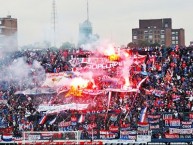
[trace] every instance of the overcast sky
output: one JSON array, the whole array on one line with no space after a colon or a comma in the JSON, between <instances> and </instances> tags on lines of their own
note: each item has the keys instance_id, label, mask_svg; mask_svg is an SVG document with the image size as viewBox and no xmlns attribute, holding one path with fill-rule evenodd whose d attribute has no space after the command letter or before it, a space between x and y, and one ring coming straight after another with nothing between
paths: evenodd
<instances>
[{"instance_id":1,"label":"overcast sky","mask_svg":"<svg viewBox=\"0 0 193 145\"><path fill-rule=\"evenodd\" d=\"M189 45L189 43L193 38L193 0L89 0L89 4L90 20L93 26L93 32L99 34L100 38L105 40L109 39L119 45L126 45L127 43L132 41L131 36L131 32L132 28L138 28L139 23L139 19L169 18L172 18L173 28L185 28L186 45ZM18 19L18 40L20 46L27 44L33 44L34 42L38 42L47 41L51 40L52 21L51 17L52 11L52 0L0 0L0 17L4 17L10 14L14 17ZM57 18L56 22L57 30L57 42L58 46L62 42L69 41L73 42L77 45L79 24L86 19L86 0L56 0L56 4Z\"/></svg>"}]
</instances>

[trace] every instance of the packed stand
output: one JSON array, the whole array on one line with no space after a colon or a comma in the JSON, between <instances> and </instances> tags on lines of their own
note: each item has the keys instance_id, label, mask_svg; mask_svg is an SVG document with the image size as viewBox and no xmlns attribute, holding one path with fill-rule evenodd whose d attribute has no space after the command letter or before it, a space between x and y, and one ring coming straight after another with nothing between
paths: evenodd
<instances>
[{"instance_id":1,"label":"packed stand","mask_svg":"<svg viewBox=\"0 0 193 145\"><path fill-rule=\"evenodd\" d=\"M145 53L146 59L144 63L140 65L134 65L131 70L132 77L129 78L133 86L137 86L135 85L148 75L148 77L141 87L139 93L113 93L108 107L108 95L102 95L90 100L90 102L94 102L89 108L88 110L82 111L71 110L63 111L57 114L52 114L48 116L44 124L40 124L39 122L43 116L43 112L38 112L37 109L38 105L46 101L48 103L52 96L39 95L38 98L36 96L16 95L15 92L26 87L25 83L19 86L16 82L12 81L6 82L5 80L1 81L0 103L0 118L1 134L8 132L13 133L15 137L22 137L22 131L29 131L81 131L81 139L91 139L93 134L95 139L103 138L114 139L124 138L124 134L120 132L128 131L126 135L125 139L136 139L136 135L141 133L138 129L141 112L146 108L146 116L143 123L148 125L148 129L152 134L152 138L169 138L169 136L175 134L170 129L174 127L180 130L192 128L192 124L193 114L190 114L193 110L192 102L193 98L192 90L193 86L193 50L190 48L179 48L177 47L169 48L155 47L157 48L145 49L132 49L131 53L135 54L140 53ZM47 50L45 51L22 51L1 60L1 68L3 68L19 57L24 57L26 62L31 65L35 59L44 67L46 73L56 73L66 71L71 71L71 67L68 61L69 61L71 57L69 52L60 50L56 51ZM106 82L103 83L99 80L97 85L101 88L108 88L110 84ZM179 134L178 138L192 138L191 133L186 132L183 134ZM60 98L53 100L60 104L64 101ZM188 122L190 124L190 128L183 128L184 123L186 126ZM84 121L79 121L80 116L84 118ZM37 88L39 83L34 83ZM54 119L56 120L52 123L49 123Z\"/></svg>"}]
</instances>

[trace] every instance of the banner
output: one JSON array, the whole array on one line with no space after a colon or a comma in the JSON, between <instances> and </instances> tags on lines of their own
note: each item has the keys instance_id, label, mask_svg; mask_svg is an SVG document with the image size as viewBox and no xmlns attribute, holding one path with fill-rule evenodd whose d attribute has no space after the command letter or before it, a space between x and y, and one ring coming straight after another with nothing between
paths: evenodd
<instances>
[{"instance_id":1,"label":"banner","mask_svg":"<svg viewBox=\"0 0 193 145\"><path fill-rule=\"evenodd\" d=\"M120 125L120 130L123 131L127 131L131 130L131 126L132 125L123 123L121 124Z\"/></svg>"},{"instance_id":2,"label":"banner","mask_svg":"<svg viewBox=\"0 0 193 145\"><path fill-rule=\"evenodd\" d=\"M151 135L137 135L137 142L150 142L151 140Z\"/></svg>"},{"instance_id":3,"label":"banner","mask_svg":"<svg viewBox=\"0 0 193 145\"><path fill-rule=\"evenodd\" d=\"M161 115L148 115L148 117L147 115L148 119L160 119L161 117Z\"/></svg>"},{"instance_id":4,"label":"banner","mask_svg":"<svg viewBox=\"0 0 193 145\"><path fill-rule=\"evenodd\" d=\"M6 142L9 142L13 140L13 138L12 134L7 134L3 133L3 135L1 137L2 140Z\"/></svg>"},{"instance_id":5,"label":"banner","mask_svg":"<svg viewBox=\"0 0 193 145\"><path fill-rule=\"evenodd\" d=\"M73 58L69 61L72 66L77 66L77 65L82 63L91 64L102 64L106 63L115 62L118 60L119 56L113 56L113 60L111 55L111 58L97 58L93 57L92 59L92 57L86 58ZM135 64L143 63L145 61L146 57L145 55L133 55L135 56L131 56L131 58Z\"/></svg>"},{"instance_id":6,"label":"banner","mask_svg":"<svg viewBox=\"0 0 193 145\"><path fill-rule=\"evenodd\" d=\"M109 61L109 59L105 58L74 58L69 61L69 62L75 66L81 63L95 64L95 63L99 64L108 63Z\"/></svg>"},{"instance_id":7,"label":"banner","mask_svg":"<svg viewBox=\"0 0 193 145\"><path fill-rule=\"evenodd\" d=\"M109 126L109 131L114 132L119 132L119 127L117 126L111 126L113 125Z\"/></svg>"},{"instance_id":8,"label":"banner","mask_svg":"<svg viewBox=\"0 0 193 145\"><path fill-rule=\"evenodd\" d=\"M167 113L169 114L163 114L163 120L166 120L173 119L173 114Z\"/></svg>"},{"instance_id":9,"label":"banner","mask_svg":"<svg viewBox=\"0 0 193 145\"><path fill-rule=\"evenodd\" d=\"M59 123L58 126L61 127L66 127L71 125L71 121L66 121L68 122L63 121Z\"/></svg>"},{"instance_id":10,"label":"banner","mask_svg":"<svg viewBox=\"0 0 193 145\"><path fill-rule=\"evenodd\" d=\"M82 141L81 140L80 145L103 145L103 142L101 141L92 141L94 142L88 141ZM67 143L67 145L68 145L68 144ZM74 145L74 144L73 143L73 145Z\"/></svg>"},{"instance_id":11,"label":"banner","mask_svg":"<svg viewBox=\"0 0 193 145\"><path fill-rule=\"evenodd\" d=\"M89 140L90 139L93 139L91 138L96 139L97 139L98 136L96 135L98 135L97 130L93 130L95 129L91 130L87 130Z\"/></svg>"},{"instance_id":12,"label":"banner","mask_svg":"<svg viewBox=\"0 0 193 145\"><path fill-rule=\"evenodd\" d=\"M190 139L192 139L192 135L190 134L180 134L179 138Z\"/></svg>"},{"instance_id":13,"label":"banner","mask_svg":"<svg viewBox=\"0 0 193 145\"><path fill-rule=\"evenodd\" d=\"M124 63L122 62L111 62L109 63L99 64L93 63L95 64L88 64L84 67L76 67L75 70L77 71L86 70L90 70L105 69L109 69L119 66L124 66Z\"/></svg>"},{"instance_id":14,"label":"banner","mask_svg":"<svg viewBox=\"0 0 193 145\"><path fill-rule=\"evenodd\" d=\"M82 92L82 93L95 96L98 95L100 95L104 93L104 91L102 90L96 90L90 89L92 90L86 89L85 88Z\"/></svg>"},{"instance_id":15,"label":"banner","mask_svg":"<svg viewBox=\"0 0 193 145\"><path fill-rule=\"evenodd\" d=\"M147 123L138 123L138 126L137 131L144 132L150 131L149 130L149 124Z\"/></svg>"},{"instance_id":16,"label":"banner","mask_svg":"<svg viewBox=\"0 0 193 145\"><path fill-rule=\"evenodd\" d=\"M173 134L165 133L165 138L170 138L171 139L175 138L179 138L179 134Z\"/></svg>"},{"instance_id":17,"label":"banner","mask_svg":"<svg viewBox=\"0 0 193 145\"><path fill-rule=\"evenodd\" d=\"M173 128L169 128L169 133L172 134L192 134L193 130L193 128L187 129L183 129Z\"/></svg>"},{"instance_id":18,"label":"banner","mask_svg":"<svg viewBox=\"0 0 193 145\"><path fill-rule=\"evenodd\" d=\"M90 110L86 109L84 110L79 110L80 115L81 113L84 114L92 114L101 113L105 113L107 111L105 110L100 109L102 110Z\"/></svg>"},{"instance_id":19,"label":"banner","mask_svg":"<svg viewBox=\"0 0 193 145\"><path fill-rule=\"evenodd\" d=\"M160 125L158 124L150 124L150 130L159 129L160 129Z\"/></svg>"},{"instance_id":20,"label":"banner","mask_svg":"<svg viewBox=\"0 0 193 145\"><path fill-rule=\"evenodd\" d=\"M60 111L69 110L86 110L88 108L88 104L82 104L70 103L72 104L58 105L51 105L53 106L47 105L41 105L38 107L38 111L41 112L47 112L45 113L50 114L59 113Z\"/></svg>"},{"instance_id":21,"label":"banner","mask_svg":"<svg viewBox=\"0 0 193 145\"><path fill-rule=\"evenodd\" d=\"M150 125L150 129L158 129L161 116L162 115L148 115L148 122Z\"/></svg>"},{"instance_id":22,"label":"banner","mask_svg":"<svg viewBox=\"0 0 193 145\"><path fill-rule=\"evenodd\" d=\"M58 73L46 73L46 78L42 86L43 87L57 87L55 88L59 87L62 87L60 81L61 83L62 79L66 79L67 78L67 74L65 72L62 72Z\"/></svg>"},{"instance_id":23,"label":"banner","mask_svg":"<svg viewBox=\"0 0 193 145\"><path fill-rule=\"evenodd\" d=\"M33 134L25 134L25 140L31 140L29 141L40 140L41 138L41 134L39 133L35 133Z\"/></svg>"},{"instance_id":24,"label":"banner","mask_svg":"<svg viewBox=\"0 0 193 145\"><path fill-rule=\"evenodd\" d=\"M41 140L48 140L52 139L53 135L52 133L42 133L41 136Z\"/></svg>"},{"instance_id":25,"label":"banner","mask_svg":"<svg viewBox=\"0 0 193 145\"><path fill-rule=\"evenodd\" d=\"M154 120L149 120L148 122L151 124L155 124L160 122L160 120L158 119Z\"/></svg>"},{"instance_id":26,"label":"banner","mask_svg":"<svg viewBox=\"0 0 193 145\"><path fill-rule=\"evenodd\" d=\"M182 121L181 124L181 128L187 129L185 128L192 128L192 122L190 121Z\"/></svg>"},{"instance_id":27,"label":"banner","mask_svg":"<svg viewBox=\"0 0 193 145\"><path fill-rule=\"evenodd\" d=\"M118 133L111 132L106 130L101 130L100 133L100 139L114 139L118 138Z\"/></svg>"},{"instance_id":28,"label":"banner","mask_svg":"<svg viewBox=\"0 0 193 145\"><path fill-rule=\"evenodd\" d=\"M181 126L181 122L180 119L170 119L172 120L169 119L167 120L165 120L165 126L176 127L177 127Z\"/></svg>"},{"instance_id":29,"label":"banner","mask_svg":"<svg viewBox=\"0 0 193 145\"><path fill-rule=\"evenodd\" d=\"M135 131L120 131L120 139L132 140L136 140L137 136L137 132Z\"/></svg>"},{"instance_id":30,"label":"banner","mask_svg":"<svg viewBox=\"0 0 193 145\"><path fill-rule=\"evenodd\" d=\"M94 141L92 142L88 141L82 141L81 140L80 145L103 145L103 142L101 141ZM69 145L67 142L66 145ZM74 143L72 144L74 145ZM75 142L75 144L76 144L76 143Z\"/></svg>"},{"instance_id":31,"label":"banner","mask_svg":"<svg viewBox=\"0 0 193 145\"><path fill-rule=\"evenodd\" d=\"M87 130L92 130L92 129L97 127L97 124L95 123L91 123L89 124L85 124L84 123L83 128Z\"/></svg>"},{"instance_id":32,"label":"banner","mask_svg":"<svg viewBox=\"0 0 193 145\"><path fill-rule=\"evenodd\" d=\"M48 140L53 139L55 140L60 139L58 140L62 139L65 139L67 137L65 133L57 132L59 133L54 132L56 133L48 132L50 133L33 133L33 132L30 134L25 134L25 140L35 141L38 140ZM71 136L68 134L69 139L73 139L71 140L75 139L75 135L73 133Z\"/></svg>"},{"instance_id":33,"label":"banner","mask_svg":"<svg viewBox=\"0 0 193 145\"><path fill-rule=\"evenodd\" d=\"M60 131L74 131L74 127L71 125L66 127L60 128Z\"/></svg>"}]
</instances>

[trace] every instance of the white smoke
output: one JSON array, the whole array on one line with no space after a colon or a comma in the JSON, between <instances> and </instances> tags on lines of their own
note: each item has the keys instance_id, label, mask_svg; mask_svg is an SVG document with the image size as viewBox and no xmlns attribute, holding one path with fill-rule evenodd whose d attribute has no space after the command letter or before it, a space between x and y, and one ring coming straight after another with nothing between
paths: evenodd
<instances>
[{"instance_id":1,"label":"white smoke","mask_svg":"<svg viewBox=\"0 0 193 145\"><path fill-rule=\"evenodd\" d=\"M14 59L12 63L6 67L5 65L3 69L1 69L0 74L1 76L5 76L0 78L0 81L4 81L12 84L12 83L16 84L19 89L26 89L30 87L35 87L40 86L45 77L45 71L41 65L40 64L40 63L35 60L34 62L33 60L33 64L29 65L30 64L26 63L26 58L17 58L19 59Z\"/></svg>"},{"instance_id":2,"label":"white smoke","mask_svg":"<svg viewBox=\"0 0 193 145\"><path fill-rule=\"evenodd\" d=\"M0 36L0 57L4 57L7 53L11 53L17 51L18 49L17 33L15 33L9 36L3 35L2 36L1 38Z\"/></svg>"}]
</instances>

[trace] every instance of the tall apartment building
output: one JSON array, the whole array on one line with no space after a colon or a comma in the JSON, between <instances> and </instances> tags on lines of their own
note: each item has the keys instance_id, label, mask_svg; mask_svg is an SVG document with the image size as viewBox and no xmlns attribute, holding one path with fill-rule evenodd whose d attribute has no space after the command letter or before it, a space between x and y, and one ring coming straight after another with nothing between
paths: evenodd
<instances>
[{"instance_id":1,"label":"tall apartment building","mask_svg":"<svg viewBox=\"0 0 193 145\"><path fill-rule=\"evenodd\" d=\"M174 45L183 46L185 46L185 33L183 28L177 29L172 29L172 19L170 18L165 18L163 19L151 19L139 20L139 28L136 28L132 29L132 42L138 44L143 41L147 41L148 42L151 44L157 43L161 45L165 45L167 47Z\"/></svg>"},{"instance_id":2,"label":"tall apartment building","mask_svg":"<svg viewBox=\"0 0 193 145\"><path fill-rule=\"evenodd\" d=\"M4 18L0 18L0 51L7 52L17 50L18 48L17 31L17 20L16 18L12 18L9 14L8 16Z\"/></svg>"}]
</instances>

